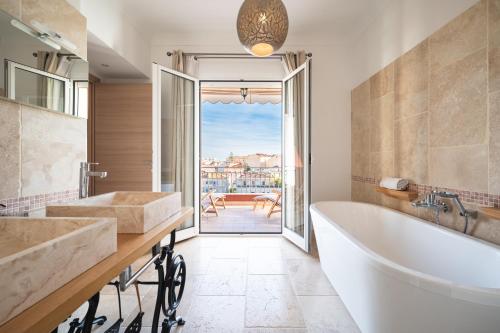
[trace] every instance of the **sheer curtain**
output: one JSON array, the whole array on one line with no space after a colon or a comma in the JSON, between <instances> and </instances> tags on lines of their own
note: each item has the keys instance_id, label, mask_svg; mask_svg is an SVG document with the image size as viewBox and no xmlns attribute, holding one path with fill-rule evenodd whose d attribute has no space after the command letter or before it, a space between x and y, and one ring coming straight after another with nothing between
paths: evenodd
<instances>
[{"instance_id":1,"label":"sheer curtain","mask_svg":"<svg viewBox=\"0 0 500 333\"><path fill-rule=\"evenodd\" d=\"M169 129L166 134L169 145L169 152L170 157L167 162L170 173L170 178L173 184L173 190L182 192L183 199L183 203L192 205L194 186L194 111L194 85L192 81L176 76L172 76L170 107L172 111ZM192 56L185 56L181 50L175 50L172 56L172 69L196 77L198 70L198 61Z\"/></svg>"},{"instance_id":2,"label":"sheer curtain","mask_svg":"<svg viewBox=\"0 0 500 333\"><path fill-rule=\"evenodd\" d=\"M305 100L304 91L305 77L303 72L286 82L285 91L285 102L288 107L285 107L285 145L284 149L285 153L284 159L285 163L285 177L287 177L284 189L287 202L285 209L286 213L289 217L286 221L285 225L290 229L302 236L304 235L304 164L307 163L307 158L304 154L304 125L305 111L304 104ZM291 73L306 61L306 56L305 51L298 51L297 53L287 52L282 58L282 63L287 74Z\"/></svg>"},{"instance_id":3,"label":"sheer curtain","mask_svg":"<svg viewBox=\"0 0 500 333\"><path fill-rule=\"evenodd\" d=\"M38 87L39 92L38 101L38 105L54 110L64 112L64 99L70 96L64 96L64 84L60 81L50 78L39 76ZM54 52L38 51L37 54L37 68L46 72L64 77L69 77L73 64L67 56L61 56Z\"/></svg>"}]
</instances>

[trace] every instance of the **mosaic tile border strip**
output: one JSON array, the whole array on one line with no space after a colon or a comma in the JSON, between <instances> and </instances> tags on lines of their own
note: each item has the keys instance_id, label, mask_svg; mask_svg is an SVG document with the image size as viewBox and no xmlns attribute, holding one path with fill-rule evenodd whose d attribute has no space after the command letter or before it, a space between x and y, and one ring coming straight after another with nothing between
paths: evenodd
<instances>
[{"instance_id":1,"label":"mosaic tile border strip","mask_svg":"<svg viewBox=\"0 0 500 333\"><path fill-rule=\"evenodd\" d=\"M410 184L409 189L418 193L419 196L423 196L428 193L434 190L441 191L445 191L457 193L462 201L465 202L479 205L500 208L500 194L493 194L470 191L449 188L433 186L421 184ZM379 184L379 180L370 177L356 176L351 176L352 181L353 181L375 185Z\"/></svg>"},{"instance_id":2,"label":"mosaic tile border strip","mask_svg":"<svg viewBox=\"0 0 500 333\"><path fill-rule=\"evenodd\" d=\"M77 188L76 190L70 190L43 194L16 198L0 199L0 204L7 206L4 208L0 206L0 215L15 216L25 215L29 212L33 210L45 207L47 204L77 200L79 196L79 192Z\"/></svg>"}]
</instances>

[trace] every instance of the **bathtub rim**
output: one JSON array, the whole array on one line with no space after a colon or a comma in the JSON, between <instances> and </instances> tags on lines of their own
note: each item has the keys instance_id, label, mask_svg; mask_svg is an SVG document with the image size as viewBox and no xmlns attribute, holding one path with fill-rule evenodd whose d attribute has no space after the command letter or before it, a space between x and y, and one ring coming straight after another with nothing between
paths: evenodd
<instances>
[{"instance_id":1,"label":"bathtub rim","mask_svg":"<svg viewBox=\"0 0 500 333\"><path fill-rule=\"evenodd\" d=\"M467 241L476 242L500 251L500 246L473 237L445 227L428 222L415 216L392 209L374 204L345 200L337 200L335 201L324 201L316 202L310 205L310 211L312 211L328 221L330 225L359 250L366 254L371 259L370 265L383 273L433 293L438 293L448 297L478 304L500 307L500 288L490 288L466 285L442 278L407 267L386 258L374 251L370 249L359 241L352 235L321 211L317 205L331 203L348 203L366 206L371 206L383 210L396 213L410 218L414 222L438 232L450 234L456 238L460 237ZM318 250L321 262L321 254Z\"/></svg>"}]
</instances>

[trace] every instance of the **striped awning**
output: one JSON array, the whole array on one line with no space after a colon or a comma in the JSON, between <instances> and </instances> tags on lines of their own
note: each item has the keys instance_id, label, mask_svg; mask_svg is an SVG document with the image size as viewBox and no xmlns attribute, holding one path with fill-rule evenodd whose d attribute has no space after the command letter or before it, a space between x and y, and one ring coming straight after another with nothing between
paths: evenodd
<instances>
[{"instance_id":1,"label":"striped awning","mask_svg":"<svg viewBox=\"0 0 500 333\"><path fill-rule=\"evenodd\" d=\"M202 102L231 104L230 103L242 104L240 103L256 104L254 103L263 104L269 103L276 104L281 104L281 88L249 88L245 100L242 95L240 88L223 88L203 87L201 91L201 98Z\"/></svg>"}]
</instances>

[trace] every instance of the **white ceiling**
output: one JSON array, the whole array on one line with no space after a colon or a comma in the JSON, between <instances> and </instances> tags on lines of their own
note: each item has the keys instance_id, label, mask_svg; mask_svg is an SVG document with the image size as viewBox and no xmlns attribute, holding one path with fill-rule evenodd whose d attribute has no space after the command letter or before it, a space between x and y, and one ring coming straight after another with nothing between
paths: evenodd
<instances>
[{"instance_id":1,"label":"white ceiling","mask_svg":"<svg viewBox=\"0 0 500 333\"><path fill-rule=\"evenodd\" d=\"M147 77L114 50L106 45L89 31L88 33L88 59L90 72L100 78L125 79L147 79Z\"/></svg>"},{"instance_id":2,"label":"white ceiling","mask_svg":"<svg viewBox=\"0 0 500 333\"><path fill-rule=\"evenodd\" d=\"M236 19L242 0L151 0L147 1L127 0L122 0L123 11L133 25L140 31L151 38L161 38L162 36L207 34L211 32L219 34L236 34ZM289 40L298 41L313 38L315 42L333 43L351 40L364 31L368 25L392 0L283 0L287 9L290 23Z\"/></svg>"}]
</instances>

